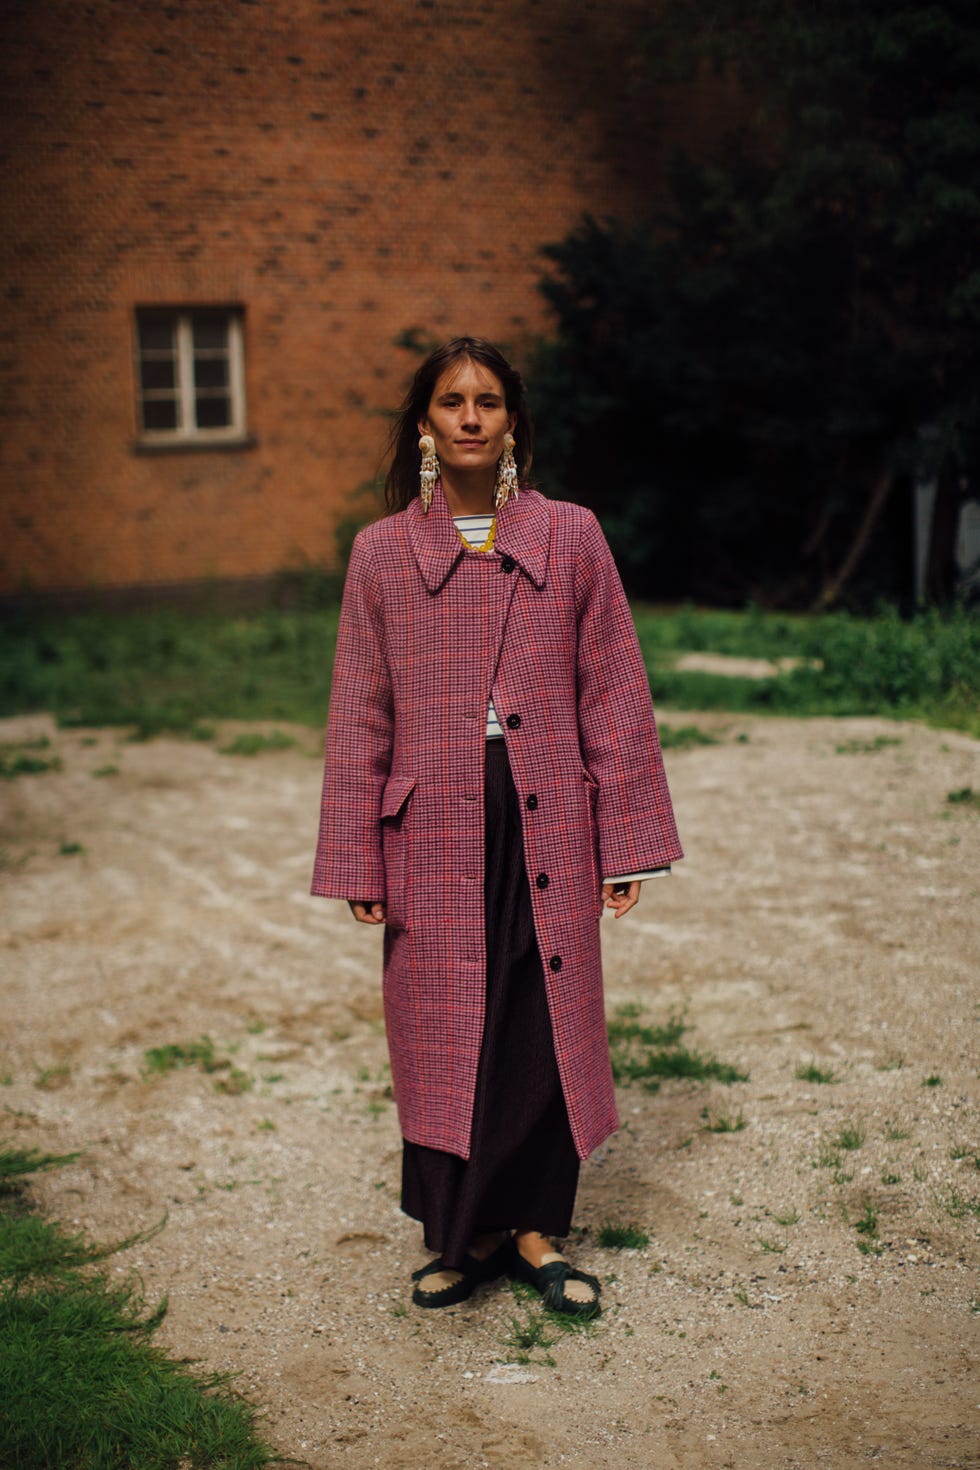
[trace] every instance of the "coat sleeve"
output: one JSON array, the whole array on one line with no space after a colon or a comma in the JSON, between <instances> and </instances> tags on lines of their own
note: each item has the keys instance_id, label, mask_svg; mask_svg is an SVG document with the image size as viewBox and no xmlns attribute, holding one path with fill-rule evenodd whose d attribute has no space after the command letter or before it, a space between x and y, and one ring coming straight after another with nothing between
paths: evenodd
<instances>
[{"instance_id":1,"label":"coat sleeve","mask_svg":"<svg viewBox=\"0 0 980 1470\"><path fill-rule=\"evenodd\" d=\"M601 870L605 874L642 872L666 866L682 857L656 727L648 678L629 606L610 551L594 514L585 511L576 564L577 660L577 698L580 741L586 770L598 786L596 808Z\"/></svg>"},{"instance_id":2,"label":"coat sleeve","mask_svg":"<svg viewBox=\"0 0 980 1470\"><path fill-rule=\"evenodd\" d=\"M311 892L323 896L374 901L386 900L380 818L382 795L390 771L393 734L393 699L384 635L384 610L381 589L371 548L362 531L355 540L348 569L340 617L327 726L325 764L318 839Z\"/></svg>"}]
</instances>

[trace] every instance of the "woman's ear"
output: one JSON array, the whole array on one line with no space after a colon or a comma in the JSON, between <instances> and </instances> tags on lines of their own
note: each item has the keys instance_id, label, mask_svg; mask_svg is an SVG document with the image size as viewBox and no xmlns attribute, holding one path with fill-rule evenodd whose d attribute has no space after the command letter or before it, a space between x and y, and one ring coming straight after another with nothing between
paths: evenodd
<instances>
[{"instance_id":1,"label":"woman's ear","mask_svg":"<svg viewBox=\"0 0 980 1470\"><path fill-rule=\"evenodd\" d=\"M428 434L431 432L427 415L419 418L417 425L419 434L420 436Z\"/></svg>"},{"instance_id":2,"label":"woman's ear","mask_svg":"<svg viewBox=\"0 0 980 1470\"><path fill-rule=\"evenodd\" d=\"M513 435L517 422L517 413L510 413L508 416L508 430Z\"/></svg>"}]
</instances>

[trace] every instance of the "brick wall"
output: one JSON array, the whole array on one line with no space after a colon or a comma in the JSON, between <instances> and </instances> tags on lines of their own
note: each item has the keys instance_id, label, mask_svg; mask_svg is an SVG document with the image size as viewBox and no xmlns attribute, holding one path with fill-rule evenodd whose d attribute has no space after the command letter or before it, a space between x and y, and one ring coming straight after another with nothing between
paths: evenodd
<instances>
[{"instance_id":1,"label":"brick wall","mask_svg":"<svg viewBox=\"0 0 980 1470\"><path fill-rule=\"evenodd\" d=\"M644 4L599 7L582 0L393 0L347 7L322 0L7 0L0 46L5 111L1 182L5 204L0 339L3 505L0 523L0 591L106 587L265 575L291 563L332 559L334 522L354 488L376 472L389 410L399 400L416 359L392 339L414 326L442 338L465 330L503 341L521 362L532 335L546 325L536 290L542 243L559 238L587 211L635 219L659 188L673 144L716 122L724 101L714 92L638 102L628 88ZM255 446L237 451L136 454L134 309L153 304L241 304L245 311L248 424Z\"/></svg>"}]
</instances>

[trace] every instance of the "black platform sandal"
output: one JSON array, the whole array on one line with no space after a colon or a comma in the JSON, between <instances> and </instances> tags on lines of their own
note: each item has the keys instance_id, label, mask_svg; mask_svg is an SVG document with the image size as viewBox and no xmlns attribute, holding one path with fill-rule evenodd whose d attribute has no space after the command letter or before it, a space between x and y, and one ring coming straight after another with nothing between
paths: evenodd
<instances>
[{"instance_id":1,"label":"black platform sandal","mask_svg":"<svg viewBox=\"0 0 980 1470\"><path fill-rule=\"evenodd\" d=\"M544 1307L550 1311L589 1318L597 1316L602 1311L598 1300L602 1287L596 1277L575 1268L556 1252L539 1267L535 1268L523 1257L515 1244L511 1242L511 1259L508 1271L512 1278L527 1282L541 1294ZM578 1301L566 1295L565 1286L566 1281L577 1281L587 1285L594 1295L592 1301Z\"/></svg>"},{"instance_id":2,"label":"black platform sandal","mask_svg":"<svg viewBox=\"0 0 980 1470\"><path fill-rule=\"evenodd\" d=\"M415 1304L424 1308L438 1308L451 1306L468 1299L477 1287L502 1275L509 1269L511 1260L508 1248L510 1242L508 1238L485 1259L481 1261L468 1253L459 1267L447 1267L440 1256L412 1273L412 1280L417 1283L413 1291L412 1299ZM459 1280L439 1290L423 1291L420 1284L429 1276L445 1270L451 1270L460 1272Z\"/></svg>"}]
</instances>

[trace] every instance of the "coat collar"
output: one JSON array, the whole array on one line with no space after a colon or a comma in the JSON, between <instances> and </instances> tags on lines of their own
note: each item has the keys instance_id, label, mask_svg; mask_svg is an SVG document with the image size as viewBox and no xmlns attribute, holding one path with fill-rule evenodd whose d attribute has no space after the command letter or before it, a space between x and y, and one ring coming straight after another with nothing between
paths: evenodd
<instances>
[{"instance_id":1,"label":"coat collar","mask_svg":"<svg viewBox=\"0 0 980 1470\"><path fill-rule=\"evenodd\" d=\"M498 511L495 550L504 556L512 557L538 588L543 587L546 579L551 528L551 517L547 500L536 491L522 491L518 501L510 501ZM405 512L408 538L424 581L431 592L438 592L465 553L440 485L437 481L429 513L424 513L419 498L412 499Z\"/></svg>"}]
</instances>

